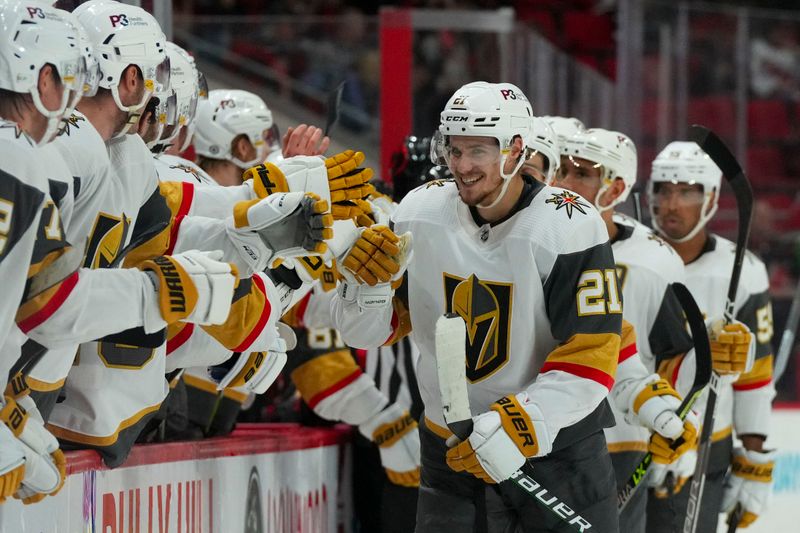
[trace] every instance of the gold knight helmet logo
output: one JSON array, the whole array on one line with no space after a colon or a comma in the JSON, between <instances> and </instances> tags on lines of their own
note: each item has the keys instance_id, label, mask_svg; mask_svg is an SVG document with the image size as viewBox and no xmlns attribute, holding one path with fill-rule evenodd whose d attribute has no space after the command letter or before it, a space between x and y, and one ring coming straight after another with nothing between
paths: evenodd
<instances>
[{"instance_id":1,"label":"gold knight helmet logo","mask_svg":"<svg viewBox=\"0 0 800 533\"><path fill-rule=\"evenodd\" d=\"M91 234L88 240L84 263L84 267L93 269L108 268L120 252L130 229L131 219L124 215L118 217L100 212L97 217Z\"/></svg>"},{"instance_id":2,"label":"gold knight helmet logo","mask_svg":"<svg viewBox=\"0 0 800 533\"><path fill-rule=\"evenodd\" d=\"M480 280L474 273L465 279L444 272L444 283L446 311L456 313L465 320L467 333L467 378L474 383L487 378L505 364L509 359L510 323L513 284Z\"/></svg>"}]
</instances>

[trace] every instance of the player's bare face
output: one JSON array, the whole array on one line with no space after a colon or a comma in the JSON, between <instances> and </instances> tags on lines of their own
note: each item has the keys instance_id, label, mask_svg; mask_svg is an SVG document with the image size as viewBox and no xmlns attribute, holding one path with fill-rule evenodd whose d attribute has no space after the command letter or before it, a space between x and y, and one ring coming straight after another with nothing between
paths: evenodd
<instances>
[{"instance_id":1,"label":"player's bare face","mask_svg":"<svg viewBox=\"0 0 800 533\"><path fill-rule=\"evenodd\" d=\"M527 175L534 177L537 180L543 183L547 182L546 171L547 163L543 154L536 152L524 162L521 168L521 173Z\"/></svg>"},{"instance_id":2,"label":"player's bare face","mask_svg":"<svg viewBox=\"0 0 800 533\"><path fill-rule=\"evenodd\" d=\"M451 136L447 157L449 167L455 179L461 200L468 205L473 206L489 204L496 198L500 191L503 181L500 175L500 150L495 138L483 137Z\"/></svg>"},{"instance_id":3,"label":"player's bare face","mask_svg":"<svg viewBox=\"0 0 800 533\"><path fill-rule=\"evenodd\" d=\"M602 174L603 170L602 166L594 163L585 159L570 156L562 158L561 166L555 180L555 185L567 189L580 195L593 203L602 185Z\"/></svg>"},{"instance_id":4,"label":"player's bare face","mask_svg":"<svg viewBox=\"0 0 800 533\"><path fill-rule=\"evenodd\" d=\"M700 220L704 197L702 186L697 184L683 183L665 183L653 183L653 190L650 200L653 204L653 210L659 226L665 237L675 240L682 238L688 234Z\"/></svg>"}]
</instances>

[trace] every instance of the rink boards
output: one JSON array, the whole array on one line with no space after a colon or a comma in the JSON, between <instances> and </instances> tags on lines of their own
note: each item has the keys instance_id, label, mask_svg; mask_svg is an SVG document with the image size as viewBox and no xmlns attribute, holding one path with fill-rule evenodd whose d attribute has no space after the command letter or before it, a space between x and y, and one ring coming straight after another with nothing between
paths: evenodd
<instances>
[{"instance_id":1,"label":"rink boards","mask_svg":"<svg viewBox=\"0 0 800 533\"><path fill-rule=\"evenodd\" d=\"M342 525L350 522L349 433L347 429L302 429L289 425L277 425L268 430L260 425L246 425L229 437L196 442L136 446L125 467L112 470L103 468L95 452L69 452L68 480L59 494L34 505L24 506L14 499L0 506L0 531L28 532L177 533L222 533L233 532L272 533L288 531L300 533L335 533L348 530Z\"/></svg>"}]
</instances>

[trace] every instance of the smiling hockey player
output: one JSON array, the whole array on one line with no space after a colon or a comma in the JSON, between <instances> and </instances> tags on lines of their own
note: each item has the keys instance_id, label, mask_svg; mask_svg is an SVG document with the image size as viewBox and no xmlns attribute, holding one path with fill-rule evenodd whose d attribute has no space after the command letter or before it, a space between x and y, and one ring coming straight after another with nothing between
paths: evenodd
<instances>
[{"instance_id":1,"label":"smiling hockey player","mask_svg":"<svg viewBox=\"0 0 800 533\"><path fill-rule=\"evenodd\" d=\"M505 83L473 82L455 91L442 113L435 154L449 166L455 180L431 182L408 194L392 217L397 233L412 232L414 252L405 279L408 297L380 300L379 294L391 295L390 281L403 271L405 259L391 243L397 239L384 231L385 242L356 251L342 263L357 275L342 284L332 304L336 325L348 344L364 348L397 339L410 329L421 354L417 376L425 409L421 430L422 464L417 532L471 531L476 522L488 519L491 531L550 531L559 522L506 479L521 467L602 532L618 532L614 476L602 429L614 423L606 398L613 385L619 351L622 307L608 235L595 209L568 191L544 185L520 173L533 116L531 105L518 87ZM467 322L467 378L474 429L468 440L448 449L449 432L444 423L434 355L434 323L443 312L457 312ZM510 404L521 416L514 422L502 406ZM486 518L477 508L486 497Z\"/></svg>"}]
</instances>

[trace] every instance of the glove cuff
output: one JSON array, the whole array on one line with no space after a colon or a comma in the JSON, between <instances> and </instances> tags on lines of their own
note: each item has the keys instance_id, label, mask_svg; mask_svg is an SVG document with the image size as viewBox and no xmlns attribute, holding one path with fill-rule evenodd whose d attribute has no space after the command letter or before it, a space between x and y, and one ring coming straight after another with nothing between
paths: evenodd
<instances>
[{"instance_id":1,"label":"glove cuff","mask_svg":"<svg viewBox=\"0 0 800 533\"><path fill-rule=\"evenodd\" d=\"M680 397L667 380L661 378L646 384L638 394L633 398L632 411L637 414L639 414L640 408L649 400L658 396L671 396L677 398L680 402Z\"/></svg>"},{"instance_id":2,"label":"glove cuff","mask_svg":"<svg viewBox=\"0 0 800 533\"><path fill-rule=\"evenodd\" d=\"M736 448L731 465L732 474L748 480L765 483L770 483L772 480L772 475L774 467L775 450L762 452L748 450L741 448Z\"/></svg>"}]
</instances>

